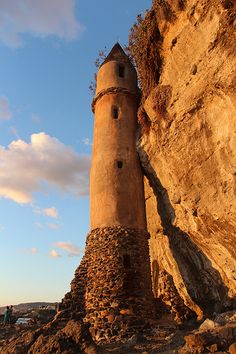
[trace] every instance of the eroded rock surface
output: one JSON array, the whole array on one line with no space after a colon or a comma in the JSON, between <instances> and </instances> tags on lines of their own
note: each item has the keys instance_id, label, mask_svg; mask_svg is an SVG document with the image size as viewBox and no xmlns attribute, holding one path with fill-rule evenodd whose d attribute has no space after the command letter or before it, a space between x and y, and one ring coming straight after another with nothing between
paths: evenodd
<instances>
[{"instance_id":1,"label":"eroded rock surface","mask_svg":"<svg viewBox=\"0 0 236 354\"><path fill-rule=\"evenodd\" d=\"M139 114L142 130L139 145L140 157L146 177L146 200L148 228L151 235L150 246L155 296L160 296L163 291L163 271L167 272L173 280L174 285L185 304L201 318L205 314L211 313L231 305L236 295L236 249L235 245L236 209L235 189L236 167L236 40L235 31L236 25L235 2L231 1L210 0L166 1L153 1L153 7L139 27L136 52L143 90L143 99ZM152 57L157 49L156 60ZM150 67L156 72L152 75ZM149 66L145 75L145 66Z\"/></svg>"}]
</instances>

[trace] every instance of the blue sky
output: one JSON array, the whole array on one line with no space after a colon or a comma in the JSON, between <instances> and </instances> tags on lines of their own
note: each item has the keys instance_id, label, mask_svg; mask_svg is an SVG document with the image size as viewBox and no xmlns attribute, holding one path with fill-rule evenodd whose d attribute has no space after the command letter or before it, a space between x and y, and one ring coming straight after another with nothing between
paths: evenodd
<instances>
[{"instance_id":1,"label":"blue sky","mask_svg":"<svg viewBox=\"0 0 236 354\"><path fill-rule=\"evenodd\" d=\"M80 261L84 251L86 235L89 230L89 173L93 132L93 117L90 107L92 97L89 86L96 70L94 63L99 51L105 47L109 49L118 41L123 45L127 44L129 30L138 14L151 7L151 0L92 1L56 0L0 0L0 238L1 242L0 255L0 306L35 301L59 301L69 289L74 272Z\"/></svg>"}]
</instances>

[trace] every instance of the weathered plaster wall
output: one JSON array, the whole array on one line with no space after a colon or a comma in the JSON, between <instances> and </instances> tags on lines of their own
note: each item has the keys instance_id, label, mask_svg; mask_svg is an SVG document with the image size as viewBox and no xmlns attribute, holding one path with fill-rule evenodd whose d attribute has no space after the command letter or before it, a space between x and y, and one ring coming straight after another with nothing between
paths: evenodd
<instances>
[{"instance_id":1,"label":"weathered plaster wall","mask_svg":"<svg viewBox=\"0 0 236 354\"><path fill-rule=\"evenodd\" d=\"M98 72L97 87L97 94L95 98L94 137L92 159L92 164L90 178L90 225L91 229L99 227L121 225L146 230L145 204L144 199L143 176L138 155L136 149L137 119L137 79L135 70L131 65L124 62L124 78L119 77L117 68L120 61L109 61L101 66ZM114 107L116 108L117 117L112 116ZM118 163L123 164L119 167Z\"/></svg>"},{"instance_id":2,"label":"weathered plaster wall","mask_svg":"<svg viewBox=\"0 0 236 354\"><path fill-rule=\"evenodd\" d=\"M137 93L137 76L136 72L130 63L124 62L121 57L120 63L125 65L125 78L120 78L118 74L118 70L119 60L112 60L104 63L99 69L97 76L96 95L103 90L113 87L125 87L128 91L132 92Z\"/></svg>"},{"instance_id":3,"label":"weathered plaster wall","mask_svg":"<svg viewBox=\"0 0 236 354\"><path fill-rule=\"evenodd\" d=\"M136 103L133 97L126 94L112 94L103 96L96 104L94 131L94 141L91 173L90 194L91 205L90 209L91 229L98 227L117 225L125 225L142 229L146 229L146 223L144 203L143 177L141 171L139 160L135 145L136 119ZM119 118L115 120L112 116L112 106L115 105L119 108ZM117 166L118 160L122 163L122 169Z\"/></svg>"},{"instance_id":4,"label":"weathered plaster wall","mask_svg":"<svg viewBox=\"0 0 236 354\"><path fill-rule=\"evenodd\" d=\"M154 85L149 93L143 92L147 97L142 108L146 114L146 128L143 123L141 139L139 143L139 151L144 170L147 177L145 188L148 229L151 234L150 248L154 279L154 289L156 296L160 296L163 288L162 271L167 272L172 277L174 286L187 306L201 317L202 313L216 310L228 305L236 295L236 249L235 245L236 215L235 185L236 171L236 56L236 46L235 29L236 23L235 6L232 1L216 1L190 0L182 3L181 11L176 2L154 1L153 9L159 28L162 39L160 52L162 59L159 82ZM165 8L172 14L171 19L166 17Z\"/></svg>"}]
</instances>

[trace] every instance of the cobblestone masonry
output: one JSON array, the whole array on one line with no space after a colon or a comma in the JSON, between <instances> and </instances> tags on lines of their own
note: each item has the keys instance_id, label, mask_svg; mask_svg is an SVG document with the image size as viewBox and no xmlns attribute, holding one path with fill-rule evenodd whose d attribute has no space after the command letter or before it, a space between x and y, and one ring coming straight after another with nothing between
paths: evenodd
<instances>
[{"instance_id":1,"label":"cobblestone masonry","mask_svg":"<svg viewBox=\"0 0 236 354\"><path fill-rule=\"evenodd\" d=\"M148 325L148 319L153 318L153 296L151 288L150 268L149 259L148 240L149 234L144 230L139 230L121 227L108 227L95 229L90 232L87 237L85 255L80 265L76 271L74 279L71 284L71 292L66 295L62 303L62 308L66 309L70 309L72 318L84 316L84 321L90 324L90 331L95 341L125 338L129 337L143 328Z\"/></svg>"}]
</instances>

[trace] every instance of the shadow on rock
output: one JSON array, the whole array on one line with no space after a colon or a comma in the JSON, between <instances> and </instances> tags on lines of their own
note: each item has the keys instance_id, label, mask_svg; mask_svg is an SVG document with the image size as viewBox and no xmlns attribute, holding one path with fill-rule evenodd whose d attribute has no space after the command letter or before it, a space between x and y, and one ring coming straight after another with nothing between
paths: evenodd
<instances>
[{"instance_id":1,"label":"shadow on rock","mask_svg":"<svg viewBox=\"0 0 236 354\"><path fill-rule=\"evenodd\" d=\"M139 147L139 153L142 165L143 171L149 182L157 201L157 211L160 217L164 235L168 237L170 248L174 258L178 265L178 267L188 293L194 302L203 310L205 315L210 316L213 312L217 312L228 306L232 300L228 298L227 291L228 290L223 281L219 272L213 267L211 262L207 257L197 246L192 240L190 236L179 228L173 225L175 218L175 211L170 201L167 190L164 188L149 161L147 154Z\"/></svg>"}]
</instances>

